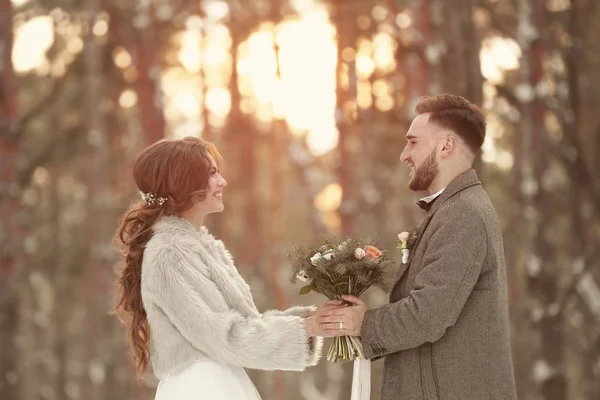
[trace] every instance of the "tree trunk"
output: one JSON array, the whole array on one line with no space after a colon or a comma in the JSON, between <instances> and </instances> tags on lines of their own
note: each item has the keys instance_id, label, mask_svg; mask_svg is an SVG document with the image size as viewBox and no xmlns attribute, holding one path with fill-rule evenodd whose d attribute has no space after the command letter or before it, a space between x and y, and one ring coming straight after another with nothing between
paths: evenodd
<instances>
[{"instance_id":1,"label":"tree trunk","mask_svg":"<svg viewBox=\"0 0 600 400\"><path fill-rule=\"evenodd\" d=\"M3 222L0 226L0 343L3 343L3 349L0 353L0 399L18 399L17 374L17 362L18 354L15 343L15 335L19 326L18 313L18 301L14 281L16 265L20 243L20 229L17 223L17 219L20 211L18 188L16 188L18 145L12 136L17 118L17 88L11 58L13 47L13 13L11 0L0 0L0 218Z\"/></svg>"},{"instance_id":2,"label":"tree trunk","mask_svg":"<svg viewBox=\"0 0 600 400\"><path fill-rule=\"evenodd\" d=\"M284 195L285 185L283 156L286 151L287 126L284 121L274 119L271 124L270 159L270 193L269 198L270 204L269 211L266 216L267 220L265 227L271 227L267 234L269 247L266 276L267 284L271 291L271 295L275 302L275 307L279 310L289 308L289 302L280 282L280 268L283 263L281 251L284 234L285 218ZM274 28L272 33L273 37L273 49L277 65L276 70L277 79L281 82L281 75L279 59L279 47L277 41L277 33L278 25L281 19L281 4L277 0L272 2L271 18ZM284 381L284 377L282 371L275 371L274 376L271 397L275 399L286 399Z\"/></svg>"},{"instance_id":3,"label":"tree trunk","mask_svg":"<svg viewBox=\"0 0 600 400\"><path fill-rule=\"evenodd\" d=\"M566 395L566 386L564 356L564 337L562 315L554 315L549 311L552 304L558 296L558 283L560 279L560 267L557 263L557 249L547 238L556 214L556 194L546 190L543 183L544 177L549 165L547 154L549 150L547 144L547 137L544 131L544 119L545 107L540 99L535 99L529 106L532 124L531 129L531 141L530 156L534 162L533 173L537 182L538 190L533 197L534 202L528 206L537 206L539 215L537 230L534 243L534 252L539 258L542 267L539 276L530 280L530 286L531 294L537 297L546 312L539 325L542 339L542 350L541 354L554 373L542 381L542 387L541 392L546 400L563 400ZM530 49L530 84L532 88L536 88L543 78L544 49L542 39L538 38L532 45ZM540 29L545 18L546 9L543 3L533 1L532 18L534 25Z\"/></svg>"},{"instance_id":4,"label":"tree trunk","mask_svg":"<svg viewBox=\"0 0 600 400\"><path fill-rule=\"evenodd\" d=\"M215 140L213 129L210 123L210 111L208 108L206 103L209 89L208 82L209 77L207 69L208 69L204 59L206 53L208 38L208 34L206 26L204 26L202 32L201 44L202 60L201 68L200 72L202 81L202 107L201 111L203 127L202 132L202 137L206 140L215 143L218 147L219 143ZM238 106L233 104L233 101L231 107ZM232 47L232 52L235 51ZM236 65L232 65L233 68Z\"/></svg>"},{"instance_id":5,"label":"tree trunk","mask_svg":"<svg viewBox=\"0 0 600 400\"><path fill-rule=\"evenodd\" d=\"M135 31L134 27L129 29L134 30L134 43L133 56L135 65L138 72L138 78L136 84L136 88L141 120L147 145L151 144L165 137L165 119L161 99L161 89L159 84L160 66L155 57L151 28Z\"/></svg>"},{"instance_id":6,"label":"tree trunk","mask_svg":"<svg viewBox=\"0 0 600 400\"><path fill-rule=\"evenodd\" d=\"M235 179L244 199L242 221L243 238L241 245L241 258L242 264L253 269L257 268L260 261L262 245L262 225L260 219L260 199L258 181L257 151L260 143L258 139L254 121L241 111L241 95L238 84L237 57L238 47L242 40L236 33L235 29L232 29L232 57L233 63L230 88L231 98L231 109L227 125L227 133L230 143L236 143L235 149L237 153Z\"/></svg>"},{"instance_id":7,"label":"tree trunk","mask_svg":"<svg viewBox=\"0 0 600 400\"><path fill-rule=\"evenodd\" d=\"M583 258L588 258L585 263L589 265L598 265L598 259L589 258L582 255L593 254L592 249L599 244L594 235L595 226L600 220L600 210L593 206L594 202L594 191L595 183L592 175L589 171L594 169L587 160L592 159L595 150L600 149L594 142L596 131L592 129L587 129L593 134L588 137L584 136L586 118L585 114L586 94L582 96L581 83L589 76L589 72L585 70L586 59L584 50L586 42L585 32L589 30L590 26L585 26L586 14L595 12L592 7L585 8L587 2L578 0L572 0L570 9L568 13L567 31L575 44L564 50L564 60L567 68L566 75L566 84L568 88L568 98L563 100L568 104L565 111L570 110L570 118L562 117L564 121L562 130L567 143L577 152L577 162L564 166L572 174L571 185L568 198L568 204L577 205L570 208L572 227L572 233L569 247L574 261ZM589 347L581 357L581 380L586 398L595 400L600 394L600 389L597 384L596 367L600 353L594 342L594 330L579 329L591 336L586 342ZM582 182L573 175L586 176L586 181ZM587 307L586 301L580 301L581 307ZM598 274L594 276L592 268L589 269L593 280ZM594 314L583 311L583 315ZM585 211L588 207L592 212ZM600 341L595 342L600 346Z\"/></svg>"},{"instance_id":8,"label":"tree trunk","mask_svg":"<svg viewBox=\"0 0 600 400\"><path fill-rule=\"evenodd\" d=\"M561 314L555 315L550 311L558 295L558 282L560 278L560 269L557 263L556 247L547 238L556 213L556 193L547 190L543 183L543 179L548 167L547 154L549 149L544 128L544 119L545 107L541 100L534 95L522 97L522 114L525 118L521 135L523 154L525 158L521 160L523 184L522 191L524 217L529 227L529 235L527 241L530 251L527 262L529 275L528 290L531 297L533 326L538 330L541 339L540 348L535 352L533 370L534 383L538 386L543 397L548 400L565 399L566 390L564 356L564 336ZM521 76L524 86L533 92L544 76L543 65L545 51L541 33L537 32L537 37L520 37L520 43L527 56L521 66ZM532 25L541 31L545 17L545 7L543 3L532 1L521 3L519 11L519 23L523 26Z\"/></svg>"},{"instance_id":9,"label":"tree trunk","mask_svg":"<svg viewBox=\"0 0 600 400\"><path fill-rule=\"evenodd\" d=\"M108 310L104 306L104 295L107 291L106 275L101 272L111 270L111 265L106 262L106 256L112 232L111 218L107 218L107 201L110 197L109 188L109 172L107 168L110 164L108 139L103 105L106 101L105 58L107 54L103 45L99 44L91 29L86 39L84 54L86 90L85 94L87 122L87 152L88 156L86 164L87 212L85 233L87 245L87 261L85 265L83 282L84 294L84 303L87 310L85 322L85 336L82 343L83 349L84 372L82 391L84 399L99 400L104 397L103 382L105 371L104 358L108 355L103 350L104 344L101 321ZM86 0L89 27L93 27L100 12L100 0Z\"/></svg>"},{"instance_id":10,"label":"tree trunk","mask_svg":"<svg viewBox=\"0 0 600 400\"><path fill-rule=\"evenodd\" d=\"M432 94L430 87L432 80L431 76L432 74L431 67L426 58L425 54L420 55L415 52L409 52L404 59L405 69L407 72L407 84L406 86L409 109L406 110L412 118L415 104L421 96ZM432 29L430 19L430 7L429 0L415 0L411 8L414 16L414 28L417 39L411 46L416 46L421 48L423 52L431 44L432 36Z\"/></svg>"},{"instance_id":11,"label":"tree trunk","mask_svg":"<svg viewBox=\"0 0 600 400\"><path fill-rule=\"evenodd\" d=\"M432 14L438 17L442 17L436 24L436 35L438 39L437 45L442 45L439 50L442 55L435 67L441 77L441 91L461 96L478 105L482 105L482 90L483 78L481 72L479 55L480 43L475 26L472 13L475 6L475 0L458 0L450 2L438 2L432 3L432 8L442 10Z\"/></svg>"},{"instance_id":12,"label":"tree trunk","mask_svg":"<svg viewBox=\"0 0 600 400\"><path fill-rule=\"evenodd\" d=\"M473 17L476 0L438 1L432 4L432 8L443 10L432 14L440 18L437 34L441 47L439 51L446 54L441 55L441 61L435 70L440 77L441 85L433 81L433 86L443 92L462 96L480 107L483 102L483 94L482 90L483 78L481 71L479 52L481 46ZM481 152L473 165L482 181L483 179L483 164L481 160Z\"/></svg>"},{"instance_id":13,"label":"tree trunk","mask_svg":"<svg viewBox=\"0 0 600 400\"><path fill-rule=\"evenodd\" d=\"M287 129L285 122L275 120L272 124L270 147L271 147L269 173L270 171L269 209L265 226L269 226L268 238L267 267L265 273L267 286L270 290L270 296L274 301L276 309L285 309L289 307L289 301L281 285L281 269L284 264L281 251L284 245L285 219L284 193L285 187L283 156L285 152ZM286 398L282 371L275 371L274 375L271 398L278 399Z\"/></svg>"},{"instance_id":14,"label":"tree trunk","mask_svg":"<svg viewBox=\"0 0 600 400\"><path fill-rule=\"evenodd\" d=\"M357 206L357 195L353 177L354 148L357 144L356 128L354 124L356 120L357 104L356 100L357 92L357 84L356 65L354 60L347 61L342 57L342 53L345 48L355 49L357 40L356 21L357 16L353 11L354 4L349 3L341 3L336 6L332 19L337 31L337 50L338 54L337 61L336 108L336 123L339 134L338 148L340 160L338 171L340 185L342 189L342 201L339 209L342 236L351 236L354 232L354 219Z\"/></svg>"}]
</instances>

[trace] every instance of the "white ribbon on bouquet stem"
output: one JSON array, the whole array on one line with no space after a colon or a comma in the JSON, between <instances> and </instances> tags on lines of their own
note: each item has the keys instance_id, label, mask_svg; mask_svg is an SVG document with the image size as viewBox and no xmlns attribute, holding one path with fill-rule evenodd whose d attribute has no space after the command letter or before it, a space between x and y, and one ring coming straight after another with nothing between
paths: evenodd
<instances>
[{"instance_id":1,"label":"white ribbon on bouquet stem","mask_svg":"<svg viewBox=\"0 0 600 400\"><path fill-rule=\"evenodd\" d=\"M371 360L358 358L354 360L351 400L370 400L371 384Z\"/></svg>"}]
</instances>

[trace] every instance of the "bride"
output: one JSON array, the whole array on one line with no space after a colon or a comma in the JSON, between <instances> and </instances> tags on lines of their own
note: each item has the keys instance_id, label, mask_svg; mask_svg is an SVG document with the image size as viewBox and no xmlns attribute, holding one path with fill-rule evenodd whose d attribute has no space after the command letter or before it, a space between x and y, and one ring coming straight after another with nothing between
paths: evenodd
<instances>
[{"instance_id":1,"label":"bride","mask_svg":"<svg viewBox=\"0 0 600 400\"><path fill-rule=\"evenodd\" d=\"M317 364L320 357L323 334L316 322L317 312L314 307L293 307L284 311L270 311L260 314L253 301L249 287L239 274L222 242L214 238L203 225L205 216L223 210L223 190L227 184L218 169L221 158L215 146L201 139L192 137L178 140L162 140L145 149L136 159L133 169L134 180L142 196L142 202L126 213L117 232L125 257L124 267L118 280L120 295L115 309L126 327L138 375L144 375L150 364L159 381L155 400L259 400L260 396L243 368L300 371Z\"/></svg>"}]
</instances>

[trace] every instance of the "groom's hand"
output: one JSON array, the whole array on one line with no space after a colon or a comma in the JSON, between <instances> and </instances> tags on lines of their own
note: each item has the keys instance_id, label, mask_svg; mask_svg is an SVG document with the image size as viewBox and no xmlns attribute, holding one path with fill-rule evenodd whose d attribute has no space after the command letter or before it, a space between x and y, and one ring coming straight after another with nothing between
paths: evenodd
<instances>
[{"instance_id":1,"label":"groom's hand","mask_svg":"<svg viewBox=\"0 0 600 400\"><path fill-rule=\"evenodd\" d=\"M368 310L368 306L361 300L355 296L343 295L342 298L347 302L351 303L352 307L342 308L338 308L325 311L317 317L317 321L321 329L329 336L360 336L362 324L365 312Z\"/></svg>"}]
</instances>

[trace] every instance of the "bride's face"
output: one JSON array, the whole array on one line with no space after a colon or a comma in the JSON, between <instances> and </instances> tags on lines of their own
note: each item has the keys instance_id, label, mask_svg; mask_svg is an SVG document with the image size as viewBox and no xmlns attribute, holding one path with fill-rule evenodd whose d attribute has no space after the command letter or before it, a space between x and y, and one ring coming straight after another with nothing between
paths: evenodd
<instances>
[{"instance_id":1,"label":"bride's face","mask_svg":"<svg viewBox=\"0 0 600 400\"><path fill-rule=\"evenodd\" d=\"M215 161L213 157L209 155L210 165L209 175L206 198L202 201L197 203L195 207L200 212L207 214L219 212L223 211L224 207L223 198L223 190L227 185L227 181L222 177Z\"/></svg>"}]
</instances>

